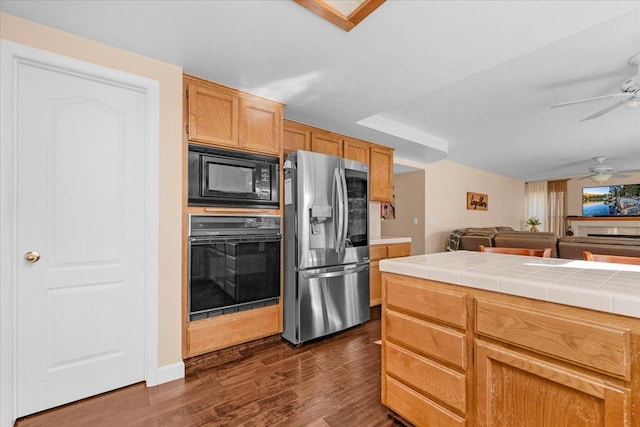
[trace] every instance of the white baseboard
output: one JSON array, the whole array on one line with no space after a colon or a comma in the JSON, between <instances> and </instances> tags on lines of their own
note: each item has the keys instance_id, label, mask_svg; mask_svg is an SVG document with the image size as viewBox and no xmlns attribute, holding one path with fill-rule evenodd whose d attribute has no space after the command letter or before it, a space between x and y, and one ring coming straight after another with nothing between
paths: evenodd
<instances>
[{"instance_id":1,"label":"white baseboard","mask_svg":"<svg viewBox=\"0 0 640 427\"><path fill-rule=\"evenodd\" d=\"M182 360L176 363L159 367L157 371L157 381L154 385L147 381L147 386L149 387L157 385L185 377L185 366Z\"/></svg>"}]
</instances>

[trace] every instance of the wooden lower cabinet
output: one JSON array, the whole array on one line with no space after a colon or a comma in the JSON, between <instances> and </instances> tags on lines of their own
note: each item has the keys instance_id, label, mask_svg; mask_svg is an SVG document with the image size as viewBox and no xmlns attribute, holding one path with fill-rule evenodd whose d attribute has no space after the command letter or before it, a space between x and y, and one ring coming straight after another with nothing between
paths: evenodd
<instances>
[{"instance_id":1,"label":"wooden lower cabinet","mask_svg":"<svg viewBox=\"0 0 640 427\"><path fill-rule=\"evenodd\" d=\"M187 327L187 353L184 357L190 357L239 344L263 337L277 334L282 331L281 318L281 304L272 306L261 308L190 322Z\"/></svg>"},{"instance_id":2,"label":"wooden lower cabinet","mask_svg":"<svg viewBox=\"0 0 640 427\"><path fill-rule=\"evenodd\" d=\"M408 256L411 255L411 243L397 243L393 244L388 244L372 245L370 248L370 306L380 305L382 302L382 279L379 267L380 260L384 259Z\"/></svg>"},{"instance_id":3,"label":"wooden lower cabinet","mask_svg":"<svg viewBox=\"0 0 640 427\"><path fill-rule=\"evenodd\" d=\"M383 273L382 348L382 403L403 418L418 426L458 426L496 427L511 426L550 427L570 426L591 427L640 427L640 319L617 315L394 274Z\"/></svg>"},{"instance_id":4,"label":"wooden lower cabinet","mask_svg":"<svg viewBox=\"0 0 640 427\"><path fill-rule=\"evenodd\" d=\"M477 340L476 344L477 418L477 426L509 426L522 425L524 419L529 426L579 426L583 427L610 426L628 426L630 421L630 390L608 384L606 380L583 374L553 363Z\"/></svg>"}]
</instances>

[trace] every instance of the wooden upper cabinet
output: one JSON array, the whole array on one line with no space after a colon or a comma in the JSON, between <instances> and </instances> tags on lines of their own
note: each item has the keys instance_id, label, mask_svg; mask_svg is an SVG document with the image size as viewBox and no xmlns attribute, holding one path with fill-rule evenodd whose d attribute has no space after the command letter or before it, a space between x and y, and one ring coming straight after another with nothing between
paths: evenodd
<instances>
[{"instance_id":1,"label":"wooden upper cabinet","mask_svg":"<svg viewBox=\"0 0 640 427\"><path fill-rule=\"evenodd\" d=\"M393 149L376 145L372 145L370 149L370 200L384 202L393 202Z\"/></svg>"},{"instance_id":2,"label":"wooden upper cabinet","mask_svg":"<svg viewBox=\"0 0 640 427\"><path fill-rule=\"evenodd\" d=\"M238 91L212 82L189 76L185 76L184 81L186 100L186 108L185 119L187 123L186 129L188 140L218 146L274 155L279 155L281 150L283 111L283 105L279 103Z\"/></svg>"},{"instance_id":3,"label":"wooden upper cabinet","mask_svg":"<svg viewBox=\"0 0 640 427\"><path fill-rule=\"evenodd\" d=\"M339 135L333 134L329 132L319 132L313 131L311 137L311 150L315 152L327 154L342 157L342 139Z\"/></svg>"},{"instance_id":4,"label":"wooden upper cabinet","mask_svg":"<svg viewBox=\"0 0 640 427\"><path fill-rule=\"evenodd\" d=\"M239 106L239 148L245 150L267 153L278 155L280 151L280 146L282 123L282 108L259 101L241 98Z\"/></svg>"},{"instance_id":5,"label":"wooden upper cabinet","mask_svg":"<svg viewBox=\"0 0 640 427\"><path fill-rule=\"evenodd\" d=\"M368 164L370 163L370 144L366 142L352 139L343 139L343 156L344 158L362 162Z\"/></svg>"},{"instance_id":6,"label":"wooden upper cabinet","mask_svg":"<svg viewBox=\"0 0 640 427\"><path fill-rule=\"evenodd\" d=\"M194 81L190 81L186 84L188 100L188 130L189 140L229 147L238 147L238 96L232 92L217 88L212 88Z\"/></svg>"},{"instance_id":7,"label":"wooden upper cabinet","mask_svg":"<svg viewBox=\"0 0 640 427\"><path fill-rule=\"evenodd\" d=\"M286 153L292 152L298 150L302 150L311 151L311 128L301 124L285 120L283 127L283 152Z\"/></svg>"}]
</instances>

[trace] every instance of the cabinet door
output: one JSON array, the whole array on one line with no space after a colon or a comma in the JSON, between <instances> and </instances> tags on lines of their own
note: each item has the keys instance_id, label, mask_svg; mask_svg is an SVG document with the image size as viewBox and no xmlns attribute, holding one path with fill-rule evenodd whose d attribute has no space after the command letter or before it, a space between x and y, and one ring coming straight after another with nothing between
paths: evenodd
<instances>
[{"instance_id":1,"label":"cabinet door","mask_svg":"<svg viewBox=\"0 0 640 427\"><path fill-rule=\"evenodd\" d=\"M321 132L313 132L312 137L311 150L315 152L337 156L342 158L342 139L337 135L329 133Z\"/></svg>"},{"instance_id":2,"label":"cabinet door","mask_svg":"<svg viewBox=\"0 0 640 427\"><path fill-rule=\"evenodd\" d=\"M380 146L371 146L370 153L370 200L385 202L393 202L393 149Z\"/></svg>"},{"instance_id":3,"label":"cabinet door","mask_svg":"<svg viewBox=\"0 0 640 427\"><path fill-rule=\"evenodd\" d=\"M224 90L211 87L195 82L188 82L188 134L189 140L234 148L238 146L238 97L234 94Z\"/></svg>"},{"instance_id":4,"label":"cabinet door","mask_svg":"<svg viewBox=\"0 0 640 427\"><path fill-rule=\"evenodd\" d=\"M240 104L239 148L246 150L270 154L278 155L280 151L281 142L280 144L282 124L282 108L268 103L257 100L247 99L241 98Z\"/></svg>"},{"instance_id":5,"label":"cabinet door","mask_svg":"<svg viewBox=\"0 0 640 427\"><path fill-rule=\"evenodd\" d=\"M286 153L292 152L298 150L311 150L311 130L305 126L300 125L296 123L286 121L284 122L283 143L283 152Z\"/></svg>"},{"instance_id":6,"label":"cabinet door","mask_svg":"<svg viewBox=\"0 0 640 427\"><path fill-rule=\"evenodd\" d=\"M601 379L585 375L531 356L476 340L477 426L509 426L513 425L532 426L568 426L595 427L630 426L630 390L612 386Z\"/></svg>"},{"instance_id":7,"label":"cabinet door","mask_svg":"<svg viewBox=\"0 0 640 427\"><path fill-rule=\"evenodd\" d=\"M351 139L343 139L343 156L344 158L362 162L368 164L370 160L370 144L365 142Z\"/></svg>"}]
</instances>

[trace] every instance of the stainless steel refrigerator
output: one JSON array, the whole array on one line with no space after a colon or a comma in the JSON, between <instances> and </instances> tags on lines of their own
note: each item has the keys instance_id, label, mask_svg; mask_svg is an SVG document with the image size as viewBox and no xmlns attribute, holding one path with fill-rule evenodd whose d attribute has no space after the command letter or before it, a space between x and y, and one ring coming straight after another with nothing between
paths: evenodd
<instances>
[{"instance_id":1,"label":"stainless steel refrigerator","mask_svg":"<svg viewBox=\"0 0 640 427\"><path fill-rule=\"evenodd\" d=\"M284 325L282 336L291 343L297 344L346 329L369 320L369 287L368 164L323 154L299 150L289 155L284 164Z\"/></svg>"}]
</instances>

